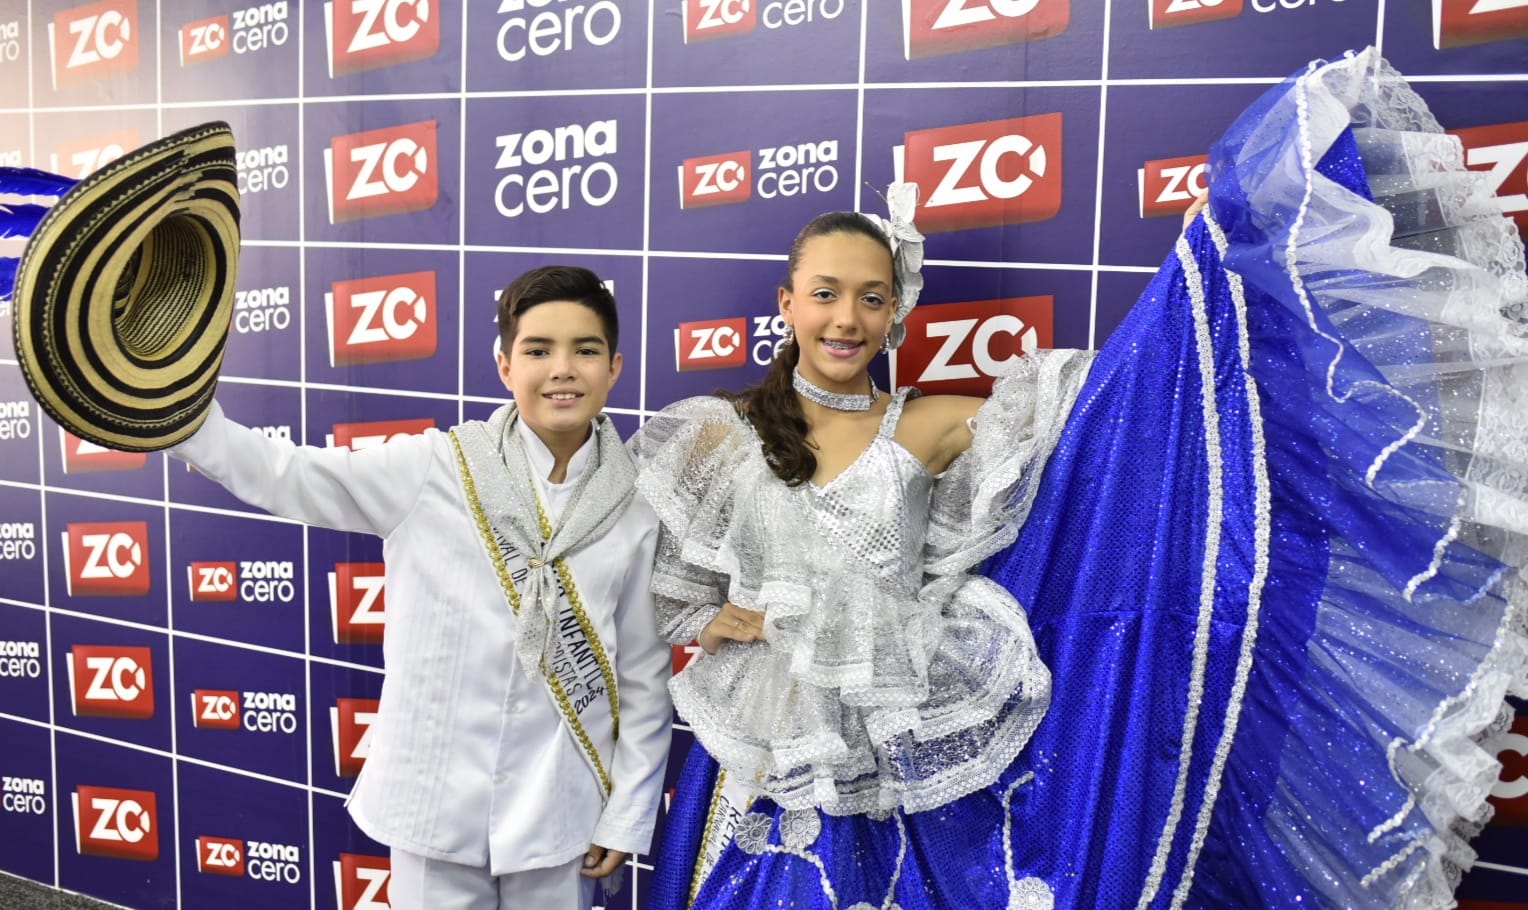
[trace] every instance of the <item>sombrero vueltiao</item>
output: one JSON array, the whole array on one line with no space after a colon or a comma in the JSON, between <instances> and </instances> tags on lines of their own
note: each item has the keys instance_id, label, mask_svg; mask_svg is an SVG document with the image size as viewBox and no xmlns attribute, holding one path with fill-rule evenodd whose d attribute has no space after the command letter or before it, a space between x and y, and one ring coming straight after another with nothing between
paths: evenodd
<instances>
[{"instance_id":1,"label":"sombrero vueltiao","mask_svg":"<svg viewBox=\"0 0 1528 910\"><path fill-rule=\"evenodd\" d=\"M186 439L201 425L214 393L232 311L240 239L236 160L232 132L225 123L210 123L168 136L124 155L78 182L42 217L21 255L14 286L15 346L25 379L40 405L68 431L98 444L125 451L156 451Z\"/></svg>"}]
</instances>

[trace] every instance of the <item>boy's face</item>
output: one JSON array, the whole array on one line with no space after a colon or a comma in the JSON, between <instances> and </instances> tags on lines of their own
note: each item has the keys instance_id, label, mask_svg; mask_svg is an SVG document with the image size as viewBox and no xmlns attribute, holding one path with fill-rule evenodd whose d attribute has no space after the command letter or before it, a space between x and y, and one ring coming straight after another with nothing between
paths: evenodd
<instances>
[{"instance_id":1,"label":"boy's face","mask_svg":"<svg viewBox=\"0 0 1528 910\"><path fill-rule=\"evenodd\" d=\"M532 306L519 317L512 349L498 353L498 369L504 385L511 392L527 425L547 442L556 437L585 434L592 419L603 409L609 392L621 372L622 358L618 352L612 357L601 320L593 310L575 301L552 301Z\"/></svg>"}]
</instances>

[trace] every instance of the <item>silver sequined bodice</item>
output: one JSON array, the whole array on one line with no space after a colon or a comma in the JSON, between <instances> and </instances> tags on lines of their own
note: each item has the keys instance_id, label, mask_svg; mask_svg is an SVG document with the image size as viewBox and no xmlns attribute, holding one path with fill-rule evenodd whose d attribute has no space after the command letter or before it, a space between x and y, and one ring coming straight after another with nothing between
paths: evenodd
<instances>
[{"instance_id":1,"label":"silver sequined bodice","mask_svg":"<svg viewBox=\"0 0 1528 910\"><path fill-rule=\"evenodd\" d=\"M810 505L809 512L823 540L849 550L893 588L902 591L915 591L922 578L921 561L928 525L928 512L934 479L920 460L891 438L907 393L902 389L891 404L877 436L851 465L822 487L804 483L793 492Z\"/></svg>"}]
</instances>

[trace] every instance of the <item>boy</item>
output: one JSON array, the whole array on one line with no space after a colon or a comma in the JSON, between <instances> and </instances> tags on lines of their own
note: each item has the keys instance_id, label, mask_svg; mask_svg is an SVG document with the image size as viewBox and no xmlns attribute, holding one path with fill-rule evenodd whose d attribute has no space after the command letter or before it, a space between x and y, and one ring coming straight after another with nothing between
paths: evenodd
<instances>
[{"instance_id":1,"label":"boy","mask_svg":"<svg viewBox=\"0 0 1528 910\"><path fill-rule=\"evenodd\" d=\"M650 507L634 494L635 467L601 408L621 371L616 303L593 272L553 265L524 273L505 289L499 303L499 375L515 399L486 420L397 439L359 452L296 446L267 438L227 419L215 405L198 433L171 451L252 505L311 524L383 536L388 597L384 684L369 756L347 805L358 827L392 850L390 897L393 909L588 910L595 879L616 872L628 855L648 848L669 746L671 652L657 634L649 589L658 523Z\"/></svg>"}]
</instances>

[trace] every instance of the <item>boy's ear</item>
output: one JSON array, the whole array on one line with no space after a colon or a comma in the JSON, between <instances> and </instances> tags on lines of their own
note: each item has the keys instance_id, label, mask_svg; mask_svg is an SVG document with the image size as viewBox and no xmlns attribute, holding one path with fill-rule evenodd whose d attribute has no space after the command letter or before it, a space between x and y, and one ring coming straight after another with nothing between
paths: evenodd
<instances>
[{"instance_id":1,"label":"boy's ear","mask_svg":"<svg viewBox=\"0 0 1528 910\"><path fill-rule=\"evenodd\" d=\"M621 353L616 352L611 359L611 367L609 380L607 386L607 391L613 388L621 373L623 364L623 358Z\"/></svg>"},{"instance_id":2,"label":"boy's ear","mask_svg":"<svg viewBox=\"0 0 1528 910\"><path fill-rule=\"evenodd\" d=\"M502 349L496 353L497 371L502 383L507 390L511 390L511 359Z\"/></svg>"}]
</instances>

